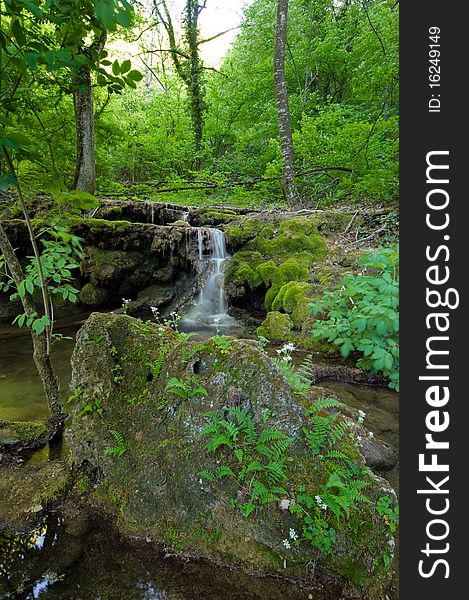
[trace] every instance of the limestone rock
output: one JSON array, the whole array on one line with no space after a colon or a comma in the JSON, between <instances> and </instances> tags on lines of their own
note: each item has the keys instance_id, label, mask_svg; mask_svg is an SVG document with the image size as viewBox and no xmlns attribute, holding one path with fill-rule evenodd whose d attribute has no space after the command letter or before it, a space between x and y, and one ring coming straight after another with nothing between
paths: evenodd
<instances>
[{"instance_id":1,"label":"limestone rock","mask_svg":"<svg viewBox=\"0 0 469 600\"><path fill-rule=\"evenodd\" d=\"M210 483L201 477L200 471L216 469L220 464L219 455L207 451L207 439L200 434L208 422L207 413L226 410L226 406L236 406L250 413L257 428L273 427L291 437L291 470L311 481L320 476L322 464L316 463L304 442L305 414L289 384L267 355L263 354L254 342L225 338L196 343L165 327L142 322L125 315L106 315L94 313L80 330L72 360L72 387L84 391L72 414L72 423L65 433L75 465L86 463L96 468L100 483L93 495L116 517L120 529L133 536L163 542L179 554L207 558L216 562L242 567L251 572L288 575L305 581L311 576L307 565L318 560L317 550L307 543L287 549L284 543L291 529L301 527L297 518L274 503L261 506L247 519L231 504L243 492L231 478ZM359 522L343 519L333 554L319 557L320 572L341 582L344 589L362 587L360 598L373 591L381 593L389 581L390 571L379 558L388 555L392 537L371 504L360 505ZM194 395L169 392L171 377L184 384L191 390L198 386L204 390ZM370 498L378 498L384 488L384 481L375 477L369 488ZM82 415L83 401L101 409Z\"/></svg>"}]
</instances>

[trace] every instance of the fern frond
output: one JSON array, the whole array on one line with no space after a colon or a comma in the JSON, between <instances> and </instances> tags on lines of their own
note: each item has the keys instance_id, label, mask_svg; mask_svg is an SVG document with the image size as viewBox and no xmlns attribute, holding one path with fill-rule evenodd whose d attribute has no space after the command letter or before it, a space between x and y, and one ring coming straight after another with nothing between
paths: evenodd
<instances>
[{"instance_id":1,"label":"fern frond","mask_svg":"<svg viewBox=\"0 0 469 600\"><path fill-rule=\"evenodd\" d=\"M217 450L220 446L225 445L229 447L230 448L232 448L232 442L227 436L223 434L219 434L210 441L207 446L207 450L211 452L213 452Z\"/></svg>"},{"instance_id":2,"label":"fern frond","mask_svg":"<svg viewBox=\"0 0 469 600\"><path fill-rule=\"evenodd\" d=\"M258 438L258 442L262 444L273 441L289 439L288 436L274 428L266 428L260 433Z\"/></svg>"},{"instance_id":3,"label":"fern frond","mask_svg":"<svg viewBox=\"0 0 469 600\"><path fill-rule=\"evenodd\" d=\"M285 481L286 477L283 469L283 465L278 462L270 462L267 466L268 475L269 479L271 479L273 483L279 483Z\"/></svg>"},{"instance_id":4,"label":"fern frond","mask_svg":"<svg viewBox=\"0 0 469 600\"><path fill-rule=\"evenodd\" d=\"M234 473L230 467L226 466L222 466L217 469L216 468L215 475L216 479L221 479L227 477L231 477L235 478L236 477Z\"/></svg>"},{"instance_id":5,"label":"fern frond","mask_svg":"<svg viewBox=\"0 0 469 600\"><path fill-rule=\"evenodd\" d=\"M320 412L325 410L329 410L333 408L341 408L345 406L343 403L334 398L330 397L324 397L326 398L321 398L316 401L308 410L308 414L316 414Z\"/></svg>"},{"instance_id":6,"label":"fern frond","mask_svg":"<svg viewBox=\"0 0 469 600\"><path fill-rule=\"evenodd\" d=\"M212 482L216 480L216 477L213 472L206 470L202 470L204 471L199 472L199 476L202 478Z\"/></svg>"},{"instance_id":7,"label":"fern frond","mask_svg":"<svg viewBox=\"0 0 469 600\"><path fill-rule=\"evenodd\" d=\"M246 468L246 473L262 472L264 468L262 464L258 461L252 461Z\"/></svg>"}]
</instances>

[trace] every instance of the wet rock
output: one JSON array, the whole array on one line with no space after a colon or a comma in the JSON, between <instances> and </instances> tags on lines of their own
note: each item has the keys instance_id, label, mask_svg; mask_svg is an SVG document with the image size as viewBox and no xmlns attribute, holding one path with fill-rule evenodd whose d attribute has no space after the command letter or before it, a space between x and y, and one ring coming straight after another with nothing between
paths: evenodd
<instances>
[{"instance_id":1,"label":"wet rock","mask_svg":"<svg viewBox=\"0 0 469 600\"><path fill-rule=\"evenodd\" d=\"M134 304L138 304L139 307L149 308L153 306L154 307L160 308L169 304L176 294L175 286L164 286L155 284L146 288L139 293Z\"/></svg>"},{"instance_id":2,"label":"wet rock","mask_svg":"<svg viewBox=\"0 0 469 600\"><path fill-rule=\"evenodd\" d=\"M361 451L365 459L366 465L375 470L382 471L387 471L396 466L398 459L396 451L387 443L377 438L365 434L365 436L362 440L361 445Z\"/></svg>"},{"instance_id":3,"label":"wet rock","mask_svg":"<svg viewBox=\"0 0 469 600\"><path fill-rule=\"evenodd\" d=\"M173 551L186 556L205 557L215 562L239 566L256 573L284 574L305 580L309 578L308 563L319 561L321 573L369 590L383 590L389 580L389 568L374 569L375 559L389 552L390 534L375 512L372 504L361 504L358 521L343 519L337 532L337 543L332 554L319 556L316 550L306 543L287 549L284 543L290 529L302 526L291 513L278 508L278 502L259 506L248 519L232 506L232 500L247 493L229 478L212 483L202 478L200 471L216 469L222 463L219 454L207 452L207 439L200 434L208 422L207 413L226 410L227 405L248 411L258 429L273 427L293 438L290 449L295 477L306 477L310 486L324 476L322 463L317 463L304 443L305 414L290 386L275 365L251 342L226 338L199 343L190 340L165 327L140 322L126 315L103 315L94 313L80 330L72 361L72 388L82 388L83 396L73 409L72 423L65 433L74 465L89 464L100 472L100 484L92 495L117 521L122 531L135 537L162 542ZM367 490L371 497L379 497L385 484L376 477ZM95 407L86 416L81 412L84 401ZM187 392L173 393L168 390L175 385ZM290 494L283 494L283 500L291 500Z\"/></svg>"},{"instance_id":4,"label":"wet rock","mask_svg":"<svg viewBox=\"0 0 469 600\"><path fill-rule=\"evenodd\" d=\"M99 307L104 305L108 302L109 298L109 294L107 290L103 288L98 287L91 283L89 283L84 285L80 292L79 298L81 303L94 307Z\"/></svg>"},{"instance_id":5,"label":"wet rock","mask_svg":"<svg viewBox=\"0 0 469 600\"><path fill-rule=\"evenodd\" d=\"M70 477L69 469L60 461L50 461L34 466L2 466L0 473L0 524L0 531L23 531L28 529L37 522L44 510L53 502L59 500L63 495L67 487Z\"/></svg>"}]
</instances>

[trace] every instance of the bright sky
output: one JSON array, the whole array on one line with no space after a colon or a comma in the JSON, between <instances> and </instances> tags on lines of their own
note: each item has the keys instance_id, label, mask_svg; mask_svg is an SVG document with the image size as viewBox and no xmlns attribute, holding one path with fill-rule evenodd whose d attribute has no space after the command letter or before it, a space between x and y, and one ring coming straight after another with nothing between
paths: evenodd
<instances>
[{"instance_id":1,"label":"bright sky","mask_svg":"<svg viewBox=\"0 0 469 600\"><path fill-rule=\"evenodd\" d=\"M239 25L241 21L243 7L252 3L253 0L207 0L207 6L202 12L200 18L200 29L202 38L205 39ZM202 57L205 63L210 66L219 66L226 52L236 35L237 30L234 30L210 42L201 46L201 51ZM172 0L169 5L173 7L173 14L180 16L183 11L185 0Z\"/></svg>"}]
</instances>

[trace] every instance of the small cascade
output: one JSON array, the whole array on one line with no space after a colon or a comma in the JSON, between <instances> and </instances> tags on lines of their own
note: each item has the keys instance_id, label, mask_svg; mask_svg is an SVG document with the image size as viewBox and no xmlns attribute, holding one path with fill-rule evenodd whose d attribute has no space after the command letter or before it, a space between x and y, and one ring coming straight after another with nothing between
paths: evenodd
<instances>
[{"instance_id":1,"label":"small cascade","mask_svg":"<svg viewBox=\"0 0 469 600\"><path fill-rule=\"evenodd\" d=\"M237 324L228 314L224 288L225 270L226 264L230 257L227 252L224 233L220 229L197 228L198 257L199 261L198 268L200 274L205 273L205 282L201 288L195 305L189 311L183 320L186 326L193 328L204 326L214 326L219 329ZM208 254L204 254L206 244L205 239L208 235Z\"/></svg>"}]
</instances>

